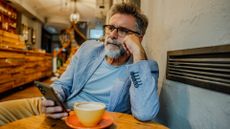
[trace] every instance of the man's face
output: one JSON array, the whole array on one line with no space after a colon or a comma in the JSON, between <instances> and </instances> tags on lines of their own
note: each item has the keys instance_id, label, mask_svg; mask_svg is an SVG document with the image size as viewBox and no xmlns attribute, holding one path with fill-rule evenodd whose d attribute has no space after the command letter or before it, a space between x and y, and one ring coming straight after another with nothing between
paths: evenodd
<instances>
[{"instance_id":1,"label":"man's face","mask_svg":"<svg viewBox=\"0 0 230 129\"><path fill-rule=\"evenodd\" d=\"M106 27L107 30L105 30L105 42L104 42L106 54L109 57L113 58L117 58L124 55L126 52L122 44L124 39L130 32L131 31L135 32L136 30L136 22L134 17L130 15L119 14L115 14L110 18L109 23Z\"/></svg>"}]
</instances>

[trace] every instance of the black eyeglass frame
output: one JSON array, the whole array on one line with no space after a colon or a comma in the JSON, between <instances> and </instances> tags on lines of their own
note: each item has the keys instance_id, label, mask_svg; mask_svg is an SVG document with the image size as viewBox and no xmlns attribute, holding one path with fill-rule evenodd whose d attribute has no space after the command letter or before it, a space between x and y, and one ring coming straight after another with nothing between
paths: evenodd
<instances>
[{"instance_id":1,"label":"black eyeglass frame","mask_svg":"<svg viewBox=\"0 0 230 129\"><path fill-rule=\"evenodd\" d=\"M143 36L138 32L134 31L124 27L117 27L113 25L103 25L103 28L105 32L105 28L108 27L113 27L114 29L110 32L112 32L115 28L118 34L118 30L121 29L128 34L133 33L138 35L139 36Z\"/></svg>"}]
</instances>

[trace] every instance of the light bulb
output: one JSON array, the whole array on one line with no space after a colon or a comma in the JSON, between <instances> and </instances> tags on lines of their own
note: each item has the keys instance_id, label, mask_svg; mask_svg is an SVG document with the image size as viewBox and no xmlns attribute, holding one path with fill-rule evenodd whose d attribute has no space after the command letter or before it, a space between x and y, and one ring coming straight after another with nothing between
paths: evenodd
<instances>
[{"instance_id":1,"label":"light bulb","mask_svg":"<svg viewBox=\"0 0 230 129\"><path fill-rule=\"evenodd\" d=\"M70 21L76 23L77 23L78 20L79 22L80 16L78 13L72 13L70 16Z\"/></svg>"}]
</instances>

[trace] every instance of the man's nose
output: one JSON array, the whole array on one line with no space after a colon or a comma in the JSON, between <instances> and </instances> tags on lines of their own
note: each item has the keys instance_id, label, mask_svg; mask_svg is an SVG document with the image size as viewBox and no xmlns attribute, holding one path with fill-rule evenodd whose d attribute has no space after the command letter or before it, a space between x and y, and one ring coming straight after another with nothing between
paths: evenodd
<instances>
[{"instance_id":1,"label":"man's nose","mask_svg":"<svg viewBox=\"0 0 230 129\"><path fill-rule=\"evenodd\" d=\"M115 29L111 31L110 36L114 38L118 38L118 33L117 29Z\"/></svg>"}]
</instances>

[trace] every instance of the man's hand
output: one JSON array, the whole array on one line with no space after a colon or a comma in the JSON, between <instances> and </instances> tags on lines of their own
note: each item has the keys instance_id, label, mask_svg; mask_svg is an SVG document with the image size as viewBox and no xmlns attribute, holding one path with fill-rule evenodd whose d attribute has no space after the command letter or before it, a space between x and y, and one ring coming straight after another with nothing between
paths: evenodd
<instances>
[{"instance_id":1,"label":"man's hand","mask_svg":"<svg viewBox=\"0 0 230 129\"><path fill-rule=\"evenodd\" d=\"M61 106L55 106L54 102L51 100L42 100L42 104L41 102L42 108L42 112L44 113L49 117L55 119L60 119L69 115L68 114L67 112L62 112L63 110Z\"/></svg>"},{"instance_id":2,"label":"man's hand","mask_svg":"<svg viewBox=\"0 0 230 129\"><path fill-rule=\"evenodd\" d=\"M146 60L147 58L145 51L142 45L141 44L141 38L143 37L140 37L134 34L133 34L126 36L123 41L123 46L125 49L128 55L129 54L133 55L134 64L135 63L141 60Z\"/></svg>"}]
</instances>

